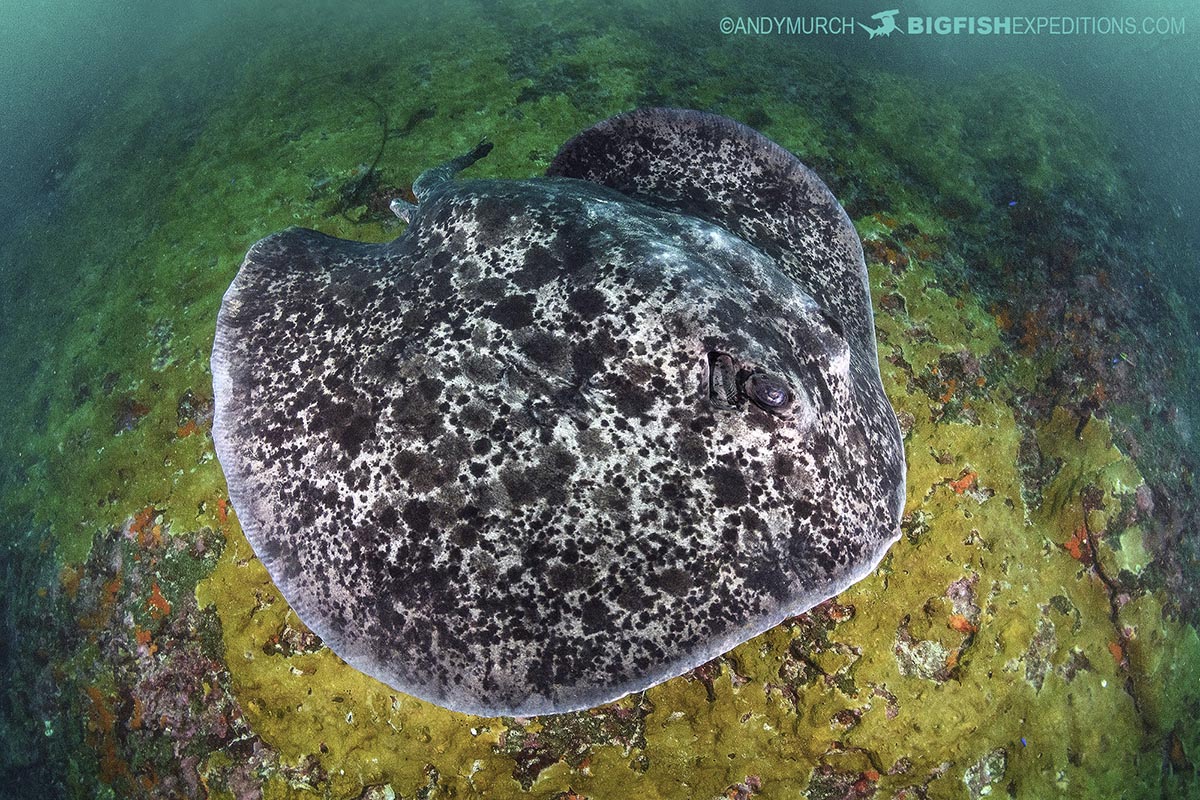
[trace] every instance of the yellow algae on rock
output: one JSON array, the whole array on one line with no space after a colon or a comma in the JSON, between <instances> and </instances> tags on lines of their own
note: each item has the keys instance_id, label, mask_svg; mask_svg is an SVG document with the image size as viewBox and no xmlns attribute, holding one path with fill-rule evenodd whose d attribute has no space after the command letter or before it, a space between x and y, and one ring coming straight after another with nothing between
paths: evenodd
<instances>
[{"instance_id":1,"label":"yellow algae on rock","mask_svg":"<svg viewBox=\"0 0 1200 800\"><path fill-rule=\"evenodd\" d=\"M252 729L289 764L315 758L322 768L326 796L352 798L375 786L406 797L428 789L433 797L546 798L631 796L669 798L733 796L825 798L918 790L929 798L957 797L986 778L1026 796L1106 796L1153 791L1161 764L1153 745L1176 729L1186 752L1196 751L1195 733L1181 725L1181 711L1197 694L1183 677L1196 672L1200 649L1193 628L1164 620L1152 594L1127 604L1113 622L1114 599L1092 563L1065 547L1080 524L1101 531L1140 478L1131 462L1112 446L1105 422L1090 419L1077 437L1078 419L1059 411L1032 433L1044 459L1057 465L1036 507L1027 506L1019 466L1030 439L1015 418L1007 376L996 370L963 398L947 398L943 384L919 377L954 360L970 369L1000 346L993 318L969 301L960 303L931 285L932 272L912 261L901 275L871 265L878 303L881 282L906 291L904 314L878 314L885 383L898 411L910 416L906 441L909 464L905 535L873 574L833 600L758 637L696 671L592 712L529 720L485 719L455 714L395 692L357 672L300 634L305 630L278 594L234 525L218 567L196 592L220 616L233 686ZM310 796L309 790L271 779L266 797ZM939 413L954 401L970 408L967 417ZM1133 629L1120 654L1113 656L1123 625ZM1105 756L1111 752L1144 753L1127 763ZM912 328L930 330L929 340L911 342ZM1111 551L1099 542L1101 570Z\"/></svg>"},{"instance_id":2,"label":"yellow algae on rock","mask_svg":"<svg viewBox=\"0 0 1200 800\"><path fill-rule=\"evenodd\" d=\"M405 789L427 784L426 766L432 763L469 764L475 759L488 756L495 736L470 732L482 725L478 720L446 711L398 693L346 665L325 647L285 655L270 651L283 630L304 628L278 593L239 530L232 530L223 556L211 576L196 587L199 602L214 604L222 622L227 664L250 725L265 742L279 751L285 763L315 756L333 782L348 792L385 780ZM420 654L398 654L398 657L420 658Z\"/></svg>"}]
</instances>

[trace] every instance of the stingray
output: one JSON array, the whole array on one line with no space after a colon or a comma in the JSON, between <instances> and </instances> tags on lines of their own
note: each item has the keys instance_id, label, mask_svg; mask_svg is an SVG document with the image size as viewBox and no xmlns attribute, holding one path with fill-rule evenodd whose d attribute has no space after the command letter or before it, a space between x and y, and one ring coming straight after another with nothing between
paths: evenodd
<instances>
[{"instance_id":1,"label":"stingray","mask_svg":"<svg viewBox=\"0 0 1200 800\"><path fill-rule=\"evenodd\" d=\"M785 149L735 120L695 111L644 108L603 121L564 144L543 178L469 181L455 176L487 152L488 143L417 178L417 205L392 204L409 226L391 243L359 243L293 227L255 243L223 298L212 357L215 446L240 523L262 563L298 616L350 665L396 689L447 708L482 715L531 715L589 708L680 675L842 591L871 572L897 537L904 493L904 458L898 421L882 390L862 248L848 216L821 180Z\"/></svg>"}]
</instances>

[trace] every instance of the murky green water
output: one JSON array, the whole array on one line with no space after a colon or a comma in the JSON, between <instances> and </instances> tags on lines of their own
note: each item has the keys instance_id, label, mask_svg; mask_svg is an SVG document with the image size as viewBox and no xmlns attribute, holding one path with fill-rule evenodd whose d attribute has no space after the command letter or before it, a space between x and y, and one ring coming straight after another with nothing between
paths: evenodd
<instances>
[{"instance_id":1,"label":"murky green water","mask_svg":"<svg viewBox=\"0 0 1200 800\"><path fill-rule=\"evenodd\" d=\"M333 4L68 5L0 10L0 151L0 530L3 552L0 796L135 797L981 797L1200 797L1200 663L1196 470L1200 419L1197 100L1200 17L1191 3L1072 5L1048 10L974 0L969 7L931 2L899 6L896 31L883 35L888 6L626 3L600 9L572 3L381 4L349 10ZM542 174L562 142L606 116L653 104L704 109L739 119L788 148L824 179L855 222L867 258L884 386L904 429L909 482L903 535L876 573L837 597L693 672L593 712L532 720L467 718L392 692L342 664L289 610L245 542L212 449L209 356L220 298L252 243L292 224L359 241L389 241L404 229L385 207L423 170L490 136L496 148L472 176L526 178ZM1000 16L1013 34L954 33Z\"/></svg>"}]
</instances>

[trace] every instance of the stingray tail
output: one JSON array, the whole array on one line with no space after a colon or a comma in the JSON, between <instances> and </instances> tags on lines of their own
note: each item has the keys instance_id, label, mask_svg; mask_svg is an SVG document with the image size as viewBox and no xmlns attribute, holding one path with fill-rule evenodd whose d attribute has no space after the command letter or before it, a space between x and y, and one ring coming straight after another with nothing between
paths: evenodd
<instances>
[{"instance_id":1,"label":"stingray tail","mask_svg":"<svg viewBox=\"0 0 1200 800\"><path fill-rule=\"evenodd\" d=\"M441 165L427 170L420 174L413 184L413 192L419 201L438 186L450 181L459 172L465 169L484 157L491 151L494 144L485 138L478 143L469 153L455 158Z\"/></svg>"}]
</instances>

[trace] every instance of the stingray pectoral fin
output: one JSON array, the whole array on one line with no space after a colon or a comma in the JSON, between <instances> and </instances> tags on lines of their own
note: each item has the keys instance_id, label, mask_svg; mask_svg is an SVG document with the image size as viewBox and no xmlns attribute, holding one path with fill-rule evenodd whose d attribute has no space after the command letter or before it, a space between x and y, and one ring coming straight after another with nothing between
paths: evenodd
<instances>
[{"instance_id":1,"label":"stingray pectoral fin","mask_svg":"<svg viewBox=\"0 0 1200 800\"><path fill-rule=\"evenodd\" d=\"M309 331L378 292L379 265L386 256L386 245L349 241L294 226L260 240L249 251L239 271L224 296L218 316L211 359L215 404L212 432L216 451L228 483L229 493L252 545L272 549L266 531L282 514L269 489L268 469L255 445L273 412L299 420L296 404L300 395L281 380L261 380L264 375L285 375L294 363L320 364L324 358L312 352L319 340L309 335ZM397 307L388 313L404 313L396 298Z\"/></svg>"},{"instance_id":2,"label":"stingray pectoral fin","mask_svg":"<svg viewBox=\"0 0 1200 800\"><path fill-rule=\"evenodd\" d=\"M493 147L493 143L485 138L478 143L472 150L445 163L422 172L413 183L413 192L419 201L424 200L431 191L453 179L456 174L469 167L487 155Z\"/></svg>"},{"instance_id":3,"label":"stingray pectoral fin","mask_svg":"<svg viewBox=\"0 0 1200 800\"><path fill-rule=\"evenodd\" d=\"M783 271L801 285L844 327L850 344L867 360L875 361L874 330L861 244L847 214L820 178L785 148L743 124L715 114L674 108L645 108L618 115L580 133L561 148L546 173L551 176L576 178L598 183L655 206L705 219L733 232L776 260Z\"/></svg>"}]
</instances>

